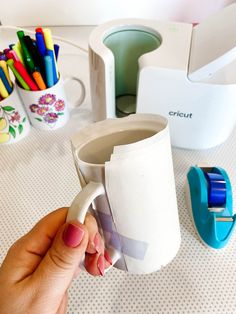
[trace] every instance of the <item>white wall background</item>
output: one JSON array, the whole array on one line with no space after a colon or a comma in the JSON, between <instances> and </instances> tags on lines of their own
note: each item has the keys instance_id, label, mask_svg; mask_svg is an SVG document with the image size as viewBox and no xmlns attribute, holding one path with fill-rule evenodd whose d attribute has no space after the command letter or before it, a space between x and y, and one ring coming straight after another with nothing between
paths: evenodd
<instances>
[{"instance_id":1,"label":"white wall background","mask_svg":"<svg viewBox=\"0 0 236 314\"><path fill-rule=\"evenodd\" d=\"M3 5L1 5L0 16L0 20L3 25L17 25L21 26L48 25L95 25L108 20L116 18L132 17L143 18L150 18L162 20L171 20L187 22L199 22L210 14L231 3L235 2L235 0L65 0L41 0L37 1L29 0L10 0L9 6L5 0Z\"/></svg>"}]
</instances>

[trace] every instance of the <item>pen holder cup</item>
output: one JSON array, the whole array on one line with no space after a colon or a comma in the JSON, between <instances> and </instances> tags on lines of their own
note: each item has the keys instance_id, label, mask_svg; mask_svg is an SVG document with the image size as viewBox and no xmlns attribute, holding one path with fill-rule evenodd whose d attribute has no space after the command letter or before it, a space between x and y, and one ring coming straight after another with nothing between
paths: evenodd
<instances>
[{"instance_id":1,"label":"pen holder cup","mask_svg":"<svg viewBox=\"0 0 236 314\"><path fill-rule=\"evenodd\" d=\"M30 124L26 113L22 104L19 96L17 92L16 86L13 85L12 93L6 98L0 101L0 145L13 143L17 142L27 136L30 130Z\"/></svg>"},{"instance_id":2,"label":"pen holder cup","mask_svg":"<svg viewBox=\"0 0 236 314\"><path fill-rule=\"evenodd\" d=\"M78 78L74 77L68 77L64 81L60 75L58 82L53 86L44 90L34 91L29 91L22 88L18 85L17 86L20 96L28 114L31 123L33 127L37 129L44 130L54 130L59 128L63 126L68 122L69 118L69 105L66 96L64 88L65 84L70 81L73 80L79 83L81 87L81 92L80 96L78 100L71 104L72 107L81 105L84 100L85 96L85 88L83 83Z\"/></svg>"}]
</instances>

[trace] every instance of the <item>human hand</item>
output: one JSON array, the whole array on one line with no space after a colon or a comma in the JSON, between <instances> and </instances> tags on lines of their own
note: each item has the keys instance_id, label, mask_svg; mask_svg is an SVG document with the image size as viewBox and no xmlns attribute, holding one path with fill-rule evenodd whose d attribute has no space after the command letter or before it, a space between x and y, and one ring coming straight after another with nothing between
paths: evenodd
<instances>
[{"instance_id":1,"label":"human hand","mask_svg":"<svg viewBox=\"0 0 236 314\"><path fill-rule=\"evenodd\" d=\"M67 291L72 281L80 272L79 265L85 253L85 259L84 263L87 271L93 275L104 275L105 269L111 265L111 260L108 253L104 248L104 243L98 231L98 227L95 218L89 214L86 217L84 225L74 220L65 224L68 208L61 208L51 213L38 222L32 230L13 244L8 253L0 268L0 313L8 314L9 313L65 313L68 299Z\"/></svg>"}]
</instances>

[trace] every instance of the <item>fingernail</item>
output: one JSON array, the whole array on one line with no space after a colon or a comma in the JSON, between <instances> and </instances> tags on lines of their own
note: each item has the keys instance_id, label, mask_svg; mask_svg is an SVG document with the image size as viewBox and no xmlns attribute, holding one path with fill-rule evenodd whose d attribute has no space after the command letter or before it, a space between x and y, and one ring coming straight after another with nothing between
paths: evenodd
<instances>
[{"instance_id":1,"label":"fingernail","mask_svg":"<svg viewBox=\"0 0 236 314\"><path fill-rule=\"evenodd\" d=\"M68 225L65 230L63 236L64 243L69 247L73 247L73 248L78 246L81 242L83 238L84 234L84 230L78 226L73 224L68 224Z\"/></svg>"},{"instance_id":2,"label":"fingernail","mask_svg":"<svg viewBox=\"0 0 236 314\"><path fill-rule=\"evenodd\" d=\"M97 264L97 266L99 270L101 275L104 276L105 272L105 262L104 255L101 254L98 259Z\"/></svg>"},{"instance_id":3,"label":"fingernail","mask_svg":"<svg viewBox=\"0 0 236 314\"><path fill-rule=\"evenodd\" d=\"M112 260L108 251L106 249L104 252L104 256L107 262L111 265L112 265Z\"/></svg>"},{"instance_id":4,"label":"fingernail","mask_svg":"<svg viewBox=\"0 0 236 314\"><path fill-rule=\"evenodd\" d=\"M97 253L101 253L100 250L100 245L101 241L99 233L96 233L95 237L94 238L94 242L93 240L95 251L96 249Z\"/></svg>"}]
</instances>

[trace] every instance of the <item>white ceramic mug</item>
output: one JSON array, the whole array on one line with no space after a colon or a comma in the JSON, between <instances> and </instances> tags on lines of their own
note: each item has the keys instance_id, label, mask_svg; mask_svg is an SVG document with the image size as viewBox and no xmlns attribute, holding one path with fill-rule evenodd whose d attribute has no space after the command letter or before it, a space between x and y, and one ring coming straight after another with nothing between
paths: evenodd
<instances>
[{"instance_id":1,"label":"white ceramic mug","mask_svg":"<svg viewBox=\"0 0 236 314\"><path fill-rule=\"evenodd\" d=\"M0 145L5 144L9 144L14 143L22 139L27 136L30 130L30 124L26 113L20 99L15 86L13 84L13 89L10 95L6 98L0 101Z\"/></svg>"},{"instance_id":2,"label":"white ceramic mug","mask_svg":"<svg viewBox=\"0 0 236 314\"><path fill-rule=\"evenodd\" d=\"M76 219L83 223L87 212L91 204L93 205L94 213L104 237L106 246L116 267L132 273L150 273L159 269L171 261L177 253L181 242L176 195L168 123L167 119L158 115L146 114L135 114L125 118L117 119L109 119L87 126L72 138L72 147L76 166L82 187L82 191L75 198L68 212L67 221Z\"/></svg>"},{"instance_id":3,"label":"white ceramic mug","mask_svg":"<svg viewBox=\"0 0 236 314\"><path fill-rule=\"evenodd\" d=\"M60 75L58 82L53 86L44 90L34 91L29 91L24 89L17 85L20 96L25 107L27 111L32 126L38 129L43 130L54 130L59 128L63 126L68 122L69 118L69 108L67 99L65 94L64 87L65 84L70 81L73 80L79 83L81 88L80 98L71 106L79 106L83 101L85 97L85 91L84 84L78 78L74 77L70 77L63 80Z\"/></svg>"}]
</instances>

